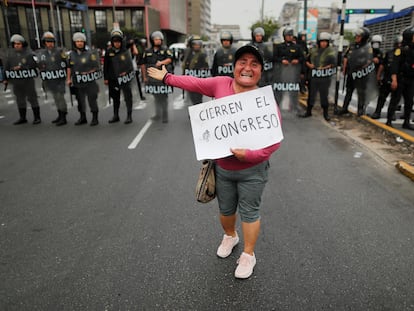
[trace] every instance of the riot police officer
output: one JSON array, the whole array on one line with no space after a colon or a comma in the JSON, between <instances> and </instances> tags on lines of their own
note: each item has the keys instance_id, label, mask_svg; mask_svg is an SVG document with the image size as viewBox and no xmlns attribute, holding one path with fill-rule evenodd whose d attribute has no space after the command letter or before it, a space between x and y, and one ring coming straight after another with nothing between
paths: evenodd
<instances>
[{"instance_id":1,"label":"riot police officer","mask_svg":"<svg viewBox=\"0 0 414 311\"><path fill-rule=\"evenodd\" d=\"M414 26L409 26L403 30L402 36L403 38L402 47L395 50L393 62L391 66L391 74L392 80L391 85L391 89L401 93L404 99L404 121L402 127L405 129L414 130L414 126L410 124L411 111L413 106L414 88ZM395 102L393 106L396 106Z\"/></svg>"},{"instance_id":2,"label":"riot police officer","mask_svg":"<svg viewBox=\"0 0 414 311\"><path fill-rule=\"evenodd\" d=\"M13 86L13 92L15 96L20 117L14 124L17 125L27 123L26 114L27 106L26 99L31 105L34 117L33 124L37 124L41 123L39 103L35 87L35 78L38 74L38 71L35 54L28 48L26 40L19 34L13 34L10 40L12 48L8 53L4 66L5 78L2 82L6 84L10 81Z\"/></svg>"},{"instance_id":3,"label":"riot police officer","mask_svg":"<svg viewBox=\"0 0 414 311\"><path fill-rule=\"evenodd\" d=\"M308 58L306 64L310 71L310 83L309 94L307 102L307 109L303 117L310 117L312 114L312 109L315 103L317 93L319 93L321 106L323 110L323 115L325 120L329 122L330 118L328 112L329 104L328 99L329 87L331 82L332 76L336 74L336 70L335 66L336 62L336 57L334 49L328 45L331 38L330 34L326 32L321 32L319 35L316 48L312 49Z\"/></svg>"},{"instance_id":4,"label":"riot police officer","mask_svg":"<svg viewBox=\"0 0 414 311\"><path fill-rule=\"evenodd\" d=\"M63 49L55 47L56 40L54 34L48 31L43 34L42 41L44 48L38 52L39 68L40 74L45 92L51 92L59 116L51 122L58 126L66 125L67 104L64 96L66 88L67 55Z\"/></svg>"},{"instance_id":5,"label":"riot police officer","mask_svg":"<svg viewBox=\"0 0 414 311\"><path fill-rule=\"evenodd\" d=\"M367 103L367 88L370 77L372 77L375 72L375 64L373 61L373 52L372 48L368 42L370 35L369 29L365 27L360 27L355 32L355 42L349 47L344 56L344 71L347 75L346 86L347 90L342 109L337 113L341 115L348 112L348 107L351 100L354 87L357 91L358 97L358 106L357 115L359 116L364 115Z\"/></svg>"},{"instance_id":6,"label":"riot police officer","mask_svg":"<svg viewBox=\"0 0 414 311\"><path fill-rule=\"evenodd\" d=\"M208 62L206 53L202 49L202 42L201 37L197 36L193 36L191 43L191 51L187 57L183 65L184 66L184 70L183 74L198 77L203 78L211 76ZM203 95L199 93L192 92L188 92L191 101L193 105L201 103Z\"/></svg>"},{"instance_id":7,"label":"riot police officer","mask_svg":"<svg viewBox=\"0 0 414 311\"><path fill-rule=\"evenodd\" d=\"M92 114L91 126L95 126L99 124L98 119L98 110L97 99L99 91L97 80L102 78L103 74L100 65L100 59L97 51L91 50L86 44L86 36L80 32L75 32L72 39L74 47L69 56L69 66L67 72L67 84L74 87L78 104L78 110L80 114L80 119L74 124L77 125L87 124L86 111L86 98L88 99L88 103Z\"/></svg>"},{"instance_id":8,"label":"riot police officer","mask_svg":"<svg viewBox=\"0 0 414 311\"><path fill-rule=\"evenodd\" d=\"M234 56L236 48L232 47L233 39L231 32L227 31L223 31L220 35L220 39L222 47L217 50L214 56L213 60L213 64L211 70L211 76L228 76L233 77L233 68Z\"/></svg>"},{"instance_id":9,"label":"riot police officer","mask_svg":"<svg viewBox=\"0 0 414 311\"><path fill-rule=\"evenodd\" d=\"M252 32L252 39L251 44L257 47L261 52L263 56L264 64L262 75L259 84L260 87L268 85L272 83L273 79L273 44L269 42L265 42L265 30L261 27L256 27Z\"/></svg>"},{"instance_id":10,"label":"riot police officer","mask_svg":"<svg viewBox=\"0 0 414 311\"><path fill-rule=\"evenodd\" d=\"M309 56L309 49L307 43L307 30L303 30L299 32L296 44L300 45L304 54L304 59L306 60ZM308 75L308 66L306 66L306 61L305 64L304 74L301 76L300 85L300 92L302 93L306 93L306 86Z\"/></svg>"},{"instance_id":11,"label":"riot police officer","mask_svg":"<svg viewBox=\"0 0 414 311\"><path fill-rule=\"evenodd\" d=\"M113 100L113 118L107 122L111 123L120 122L119 114L121 89L123 93L127 110L127 117L124 123L128 124L132 122L132 109L133 103L131 87L131 81L135 78L135 73L132 60L131 52L129 48L127 48L123 42L124 38L123 33L120 29L115 29L111 31L111 43L112 47L107 50L104 57L104 84L108 85L110 98ZM136 49L134 54L139 54L134 44L131 46Z\"/></svg>"},{"instance_id":12,"label":"riot police officer","mask_svg":"<svg viewBox=\"0 0 414 311\"><path fill-rule=\"evenodd\" d=\"M294 32L292 27L286 27L283 31L284 42L275 45L273 58L275 66L274 76L275 75L273 88L277 102L284 109L293 110L300 117L299 110L298 94L300 90L300 80L303 76L305 71L304 64L304 54L301 47L293 41Z\"/></svg>"},{"instance_id":13,"label":"riot police officer","mask_svg":"<svg viewBox=\"0 0 414 311\"><path fill-rule=\"evenodd\" d=\"M143 76L143 80L145 84L145 92L153 95L155 102L155 114L152 118L153 120L157 120L161 119L163 123L168 123L168 94L173 92L172 87L164 85L161 81L148 77L147 72L147 68L154 67L161 69L164 65L170 73L172 70L171 64L173 59L173 54L167 47L163 45L164 37L160 31L154 31L150 36L151 47L145 50L140 62L141 66L141 71Z\"/></svg>"},{"instance_id":14,"label":"riot police officer","mask_svg":"<svg viewBox=\"0 0 414 311\"><path fill-rule=\"evenodd\" d=\"M377 74L377 79L379 82L379 95L377 101L377 105L375 111L371 116L372 119L379 119L381 116L381 112L387 98L391 92L391 98L390 103L388 107L388 113L392 113L389 117L389 119L387 115L387 125L391 126L395 111L396 107L392 107L394 103L398 105L401 96L396 92L391 90L391 65L393 62L394 56L397 49L400 49L402 41L402 36L396 36L394 40L394 47L386 52L379 66Z\"/></svg>"}]
</instances>

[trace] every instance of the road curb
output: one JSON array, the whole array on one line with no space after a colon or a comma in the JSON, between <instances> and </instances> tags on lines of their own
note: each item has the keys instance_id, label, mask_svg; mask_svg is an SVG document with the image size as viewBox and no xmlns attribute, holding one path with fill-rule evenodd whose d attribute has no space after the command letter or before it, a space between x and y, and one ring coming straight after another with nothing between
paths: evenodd
<instances>
[{"instance_id":1,"label":"road curb","mask_svg":"<svg viewBox=\"0 0 414 311\"><path fill-rule=\"evenodd\" d=\"M371 124L380 128L385 131L392 133L394 135L398 136L407 141L414 144L414 137L404 132L377 121L368 116L364 115L359 118L365 121L371 123ZM414 167L406 162L399 160L394 166L404 175L414 181ZM300 98L299 101L302 106L307 107L307 103L305 98ZM355 113L350 111L350 113L355 114Z\"/></svg>"},{"instance_id":2,"label":"road curb","mask_svg":"<svg viewBox=\"0 0 414 311\"><path fill-rule=\"evenodd\" d=\"M407 163L403 161L398 161L395 166L401 173L409 178L413 181L414 181L414 170L412 166Z\"/></svg>"}]
</instances>

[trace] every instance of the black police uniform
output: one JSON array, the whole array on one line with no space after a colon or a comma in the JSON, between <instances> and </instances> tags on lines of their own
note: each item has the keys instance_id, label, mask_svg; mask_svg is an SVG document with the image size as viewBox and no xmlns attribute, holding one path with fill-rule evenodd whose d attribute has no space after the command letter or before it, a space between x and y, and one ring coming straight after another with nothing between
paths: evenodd
<instances>
[{"instance_id":1,"label":"black police uniform","mask_svg":"<svg viewBox=\"0 0 414 311\"><path fill-rule=\"evenodd\" d=\"M20 124L27 123L26 114L27 106L26 99L31 105L34 116L33 124L37 124L41 122L40 115L40 111L37 93L35 87L35 79L38 74L38 69L35 54L27 47L24 46L22 50L10 49L7 54L4 66L5 78L6 81L10 81L13 87L13 92L15 96L20 117L14 124Z\"/></svg>"},{"instance_id":2,"label":"black police uniform","mask_svg":"<svg viewBox=\"0 0 414 311\"><path fill-rule=\"evenodd\" d=\"M104 80L108 81L109 96L113 101L113 110L114 114L112 119L108 121L110 123L119 122L119 114L121 89L123 93L127 110L127 117L124 123L128 124L132 122L132 112L133 100L131 88L131 82L135 76L130 49L125 49L123 42L120 49L112 47L107 50L104 57Z\"/></svg>"},{"instance_id":3,"label":"black police uniform","mask_svg":"<svg viewBox=\"0 0 414 311\"><path fill-rule=\"evenodd\" d=\"M259 87L261 87L272 84L273 80L273 44L269 42L258 42L252 41L251 44L256 46L262 54L264 63L263 70L260 81L259 82Z\"/></svg>"},{"instance_id":4,"label":"black police uniform","mask_svg":"<svg viewBox=\"0 0 414 311\"><path fill-rule=\"evenodd\" d=\"M162 81L159 81L148 76L148 81L145 86L145 92L153 95L155 100L155 115L152 119L157 120L161 118L164 123L168 122L168 94L174 92L171 86L164 85ZM170 58L172 63L173 56L172 52L165 46L160 46L158 49L153 47L146 49L140 61L140 65L145 66L145 70L150 67L155 67L156 61L163 61ZM170 72L172 72L172 68L171 63L165 67Z\"/></svg>"},{"instance_id":5,"label":"black police uniform","mask_svg":"<svg viewBox=\"0 0 414 311\"><path fill-rule=\"evenodd\" d=\"M211 75L214 76L228 76L233 77L233 67L234 57L236 50L237 49L231 46L228 48L220 47L216 52L213 59L213 62L211 70Z\"/></svg>"},{"instance_id":6,"label":"black police uniform","mask_svg":"<svg viewBox=\"0 0 414 311\"><path fill-rule=\"evenodd\" d=\"M99 109L97 103L97 99L99 91L99 87L96 80L103 78L103 74L100 65L100 59L97 52L86 47L85 48L72 50L69 56L69 67L71 71L71 79L75 92L78 103L78 110L80 113L80 118L74 125L79 125L87 123L86 114L86 98L88 98L88 103L93 117L90 125L94 126L98 124L98 115Z\"/></svg>"},{"instance_id":7,"label":"black police uniform","mask_svg":"<svg viewBox=\"0 0 414 311\"><path fill-rule=\"evenodd\" d=\"M288 99L288 110L292 110L297 113L299 110L298 94L300 90L300 77L304 74L305 70L304 54L301 46L293 42L286 42L286 41L275 45L273 57L274 63L274 79L273 88L277 102L282 109L285 109L284 100ZM294 65L291 64L287 65L282 64L282 60L288 60L290 62L295 59L299 60L298 64Z\"/></svg>"},{"instance_id":8,"label":"black police uniform","mask_svg":"<svg viewBox=\"0 0 414 311\"><path fill-rule=\"evenodd\" d=\"M316 47L312 50L308 58L308 62L314 65L314 69L309 69L310 77L309 91L307 103L307 109L305 117L311 116L311 112L316 100L317 93L320 93L320 102L325 120L329 121L328 109L329 107L328 97L329 93L329 89L332 78L336 73L335 62L336 64L336 54L333 48L329 46L325 48Z\"/></svg>"},{"instance_id":9,"label":"black police uniform","mask_svg":"<svg viewBox=\"0 0 414 311\"><path fill-rule=\"evenodd\" d=\"M59 48L54 48L50 49L45 48L38 52L38 58L39 62L38 64L43 85L46 92L51 92L58 112L58 118L52 122L59 126L66 124L67 104L64 96L66 88L67 60L67 56L64 50Z\"/></svg>"},{"instance_id":10,"label":"black police uniform","mask_svg":"<svg viewBox=\"0 0 414 311\"><path fill-rule=\"evenodd\" d=\"M402 127L406 129L414 130L414 127L410 123L411 111L413 107L414 87L414 43L410 42L403 45L402 48L397 49L394 54L393 62L391 66L391 75L397 75L398 87L396 91L403 96L404 100L404 122ZM395 102L394 104L395 108L396 106Z\"/></svg>"},{"instance_id":11,"label":"black police uniform","mask_svg":"<svg viewBox=\"0 0 414 311\"><path fill-rule=\"evenodd\" d=\"M358 96L358 116L365 114L365 112L367 101L367 88L369 80L375 71L375 65L372 60L373 56L373 51L369 44L366 42L362 44L355 43L351 45L345 53L344 57L348 59L346 71L347 78L346 83L346 94L341 112L339 114L347 113L348 107L352 97L353 90L356 89Z\"/></svg>"},{"instance_id":12,"label":"black police uniform","mask_svg":"<svg viewBox=\"0 0 414 311\"><path fill-rule=\"evenodd\" d=\"M197 51L192 50L189 54L185 61L184 66L184 70L183 74L197 77L202 78L210 77L211 75L206 53L201 50ZM193 105L201 103L203 95L199 93L192 92L188 92L191 101Z\"/></svg>"},{"instance_id":13,"label":"black police uniform","mask_svg":"<svg viewBox=\"0 0 414 311\"><path fill-rule=\"evenodd\" d=\"M400 48L396 47L386 52L383 57L381 62L382 74L380 78L379 85L379 94L376 108L371 118L375 119L379 119L381 116L381 112L388 96L391 92L391 98L390 103L388 107L387 117L387 124L390 125L395 112L396 107L400 101L401 95L391 89L391 65L393 62L395 52ZM388 119L388 114L392 113L391 114Z\"/></svg>"}]
</instances>

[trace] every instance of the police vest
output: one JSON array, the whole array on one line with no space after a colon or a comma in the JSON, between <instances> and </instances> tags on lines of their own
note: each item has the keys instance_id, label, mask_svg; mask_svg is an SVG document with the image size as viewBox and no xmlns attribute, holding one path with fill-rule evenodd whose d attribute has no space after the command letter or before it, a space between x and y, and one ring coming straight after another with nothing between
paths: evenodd
<instances>
[{"instance_id":1,"label":"police vest","mask_svg":"<svg viewBox=\"0 0 414 311\"><path fill-rule=\"evenodd\" d=\"M8 53L4 70L5 76L7 80L18 80L31 79L36 77L38 73L37 70L37 66L35 56L30 49L24 49L21 51L16 51L15 49L11 49ZM15 67L19 67L19 69L14 69Z\"/></svg>"},{"instance_id":2,"label":"police vest","mask_svg":"<svg viewBox=\"0 0 414 311\"><path fill-rule=\"evenodd\" d=\"M128 50L124 49L125 50L116 51L113 49L111 49L107 51L108 55L111 59L112 68L114 73L117 77L133 71L134 70L133 65L131 54L129 48Z\"/></svg>"},{"instance_id":3,"label":"police vest","mask_svg":"<svg viewBox=\"0 0 414 311\"><path fill-rule=\"evenodd\" d=\"M349 51L348 54L348 62L349 72L351 73L362 69L363 68L368 66L372 61L373 55L373 51L371 47L367 44L366 44L362 46L358 45L353 45Z\"/></svg>"},{"instance_id":4,"label":"police vest","mask_svg":"<svg viewBox=\"0 0 414 311\"><path fill-rule=\"evenodd\" d=\"M402 49L403 62L401 70L402 76L406 77L411 79L414 78L414 46L410 45L412 46L404 46Z\"/></svg>"},{"instance_id":5,"label":"police vest","mask_svg":"<svg viewBox=\"0 0 414 311\"><path fill-rule=\"evenodd\" d=\"M330 77L336 73L335 60L335 51L330 47L324 49L316 48L311 53L310 57L311 63L316 66L311 71L311 78L325 78ZM328 66L331 65L331 68L319 69L320 68Z\"/></svg>"},{"instance_id":6,"label":"police vest","mask_svg":"<svg viewBox=\"0 0 414 311\"><path fill-rule=\"evenodd\" d=\"M98 55L96 51L84 50L79 53L76 51L72 51L70 55L70 62L72 78L72 83L76 86L81 86L95 81L102 78L103 74L100 65L100 61Z\"/></svg>"},{"instance_id":7,"label":"police vest","mask_svg":"<svg viewBox=\"0 0 414 311\"><path fill-rule=\"evenodd\" d=\"M48 80L64 80L66 77L66 69L67 65L66 60L67 62L66 56L63 50L57 49L55 48L50 51L46 49L41 50L38 54L39 65L40 75L41 79L45 81Z\"/></svg>"},{"instance_id":8,"label":"police vest","mask_svg":"<svg viewBox=\"0 0 414 311\"><path fill-rule=\"evenodd\" d=\"M258 47L258 49L262 52L264 64L263 69L263 71L271 71L273 68L273 46L271 43L267 43L261 42L262 43L253 42L254 45Z\"/></svg>"},{"instance_id":9,"label":"police vest","mask_svg":"<svg viewBox=\"0 0 414 311\"><path fill-rule=\"evenodd\" d=\"M228 49L226 49L222 48L218 49L216 53L214 58L214 62L213 66L211 70L213 76L228 76L232 77L233 75L233 68L234 56L236 49L232 47Z\"/></svg>"},{"instance_id":10,"label":"police vest","mask_svg":"<svg viewBox=\"0 0 414 311\"><path fill-rule=\"evenodd\" d=\"M193 52L189 55L185 64L185 69L195 70L198 69L207 69L209 68L206 54L203 52L199 51L197 52Z\"/></svg>"},{"instance_id":11,"label":"police vest","mask_svg":"<svg viewBox=\"0 0 414 311\"><path fill-rule=\"evenodd\" d=\"M173 56L171 51L165 47L161 47L160 49L156 51L152 48L146 50L143 55L140 63L145 64L146 68L155 67L156 61L162 61L168 58L172 58ZM170 86L164 85L162 81L156 80L148 76L148 82L146 84L144 89L146 93L157 95L164 94L168 94L173 92L173 88ZM172 72L172 66L167 64L166 68L168 72Z\"/></svg>"}]
</instances>

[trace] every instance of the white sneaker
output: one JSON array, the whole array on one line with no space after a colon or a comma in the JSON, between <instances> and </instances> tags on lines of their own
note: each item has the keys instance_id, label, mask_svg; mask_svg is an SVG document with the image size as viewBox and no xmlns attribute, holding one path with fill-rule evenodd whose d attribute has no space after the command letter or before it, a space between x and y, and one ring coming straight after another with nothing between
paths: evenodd
<instances>
[{"instance_id":1,"label":"white sneaker","mask_svg":"<svg viewBox=\"0 0 414 311\"><path fill-rule=\"evenodd\" d=\"M223 235L223 239L220 245L217 250L217 256L224 258L228 257L232 252L233 248L239 243L239 238L237 232L235 237L229 236L225 234Z\"/></svg>"},{"instance_id":2,"label":"white sneaker","mask_svg":"<svg viewBox=\"0 0 414 311\"><path fill-rule=\"evenodd\" d=\"M235 277L238 278L245 279L251 276L256 263L256 259L254 254L252 255L246 254L248 253L243 252L237 262L239 264L238 265L235 271Z\"/></svg>"}]
</instances>

